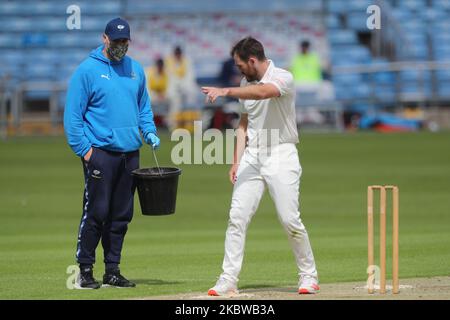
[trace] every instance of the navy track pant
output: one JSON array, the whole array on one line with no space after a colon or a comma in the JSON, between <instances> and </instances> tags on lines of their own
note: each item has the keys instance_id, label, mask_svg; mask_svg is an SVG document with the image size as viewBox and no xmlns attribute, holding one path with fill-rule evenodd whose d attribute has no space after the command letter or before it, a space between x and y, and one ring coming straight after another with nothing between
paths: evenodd
<instances>
[{"instance_id":1,"label":"navy track pant","mask_svg":"<svg viewBox=\"0 0 450 320\"><path fill-rule=\"evenodd\" d=\"M131 172L139 167L139 151L125 153L113 152L93 147L93 152L88 163L82 158L85 181L85 186L83 200L83 214L79 230L76 257L78 264L95 264L95 251L101 238L104 252L104 262L108 267L120 264L122 246L129 222L132 221L135 185Z\"/></svg>"}]
</instances>

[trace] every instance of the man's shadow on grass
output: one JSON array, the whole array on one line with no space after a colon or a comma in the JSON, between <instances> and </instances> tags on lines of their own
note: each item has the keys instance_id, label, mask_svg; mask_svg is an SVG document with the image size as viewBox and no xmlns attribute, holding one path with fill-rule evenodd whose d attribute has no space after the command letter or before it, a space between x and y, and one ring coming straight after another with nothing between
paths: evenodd
<instances>
[{"instance_id":1,"label":"man's shadow on grass","mask_svg":"<svg viewBox=\"0 0 450 320\"><path fill-rule=\"evenodd\" d=\"M143 285L151 285L155 286L164 285L172 285L181 284L185 282L175 281L167 281L159 279L133 279L132 281L138 285L140 284Z\"/></svg>"},{"instance_id":2,"label":"man's shadow on grass","mask_svg":"<svg viewBox=\"0 0 450 320\"><path fill-rule=\"evenodd\" d=\"M239 287L240 290L245 290L246 293L257 292L267 291L286 292L291 292L293 289L289 287L280 287L279 285L267 284L251 284Z\"/></svg>"}]
</instances>

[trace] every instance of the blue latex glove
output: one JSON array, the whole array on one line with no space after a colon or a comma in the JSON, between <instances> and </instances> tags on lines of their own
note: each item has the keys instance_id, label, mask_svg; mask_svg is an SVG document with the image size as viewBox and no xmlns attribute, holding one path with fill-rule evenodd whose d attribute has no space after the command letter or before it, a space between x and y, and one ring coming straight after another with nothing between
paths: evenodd
<instances>
[{"instance_id":1,"label":"blue latex glove","mask_svg":"<svg viewBox=\"0 0 450 320\"><path fill-rule=\"evenodd\" d=\"M154 150L158 149L160 145L160 140L157 135L153 133L149 133L148 138L148 142Z\"/></svg>"}]
</instances>

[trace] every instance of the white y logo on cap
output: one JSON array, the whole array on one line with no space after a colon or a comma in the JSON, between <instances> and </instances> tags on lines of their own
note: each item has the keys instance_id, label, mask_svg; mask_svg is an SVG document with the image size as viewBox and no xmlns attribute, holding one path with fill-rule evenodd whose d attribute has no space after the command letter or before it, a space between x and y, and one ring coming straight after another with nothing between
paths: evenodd
<instances>
[{"instance_id":1,"label":"white y logo on cap","mask_svg":"<svg viewBox=\"0 0 450 320\"><path fill-rule=\"evenodd\" d=\"M120 30L124 29L126 27L123 25L119 25L116 27Z\"/></svg>"}]
</instances>

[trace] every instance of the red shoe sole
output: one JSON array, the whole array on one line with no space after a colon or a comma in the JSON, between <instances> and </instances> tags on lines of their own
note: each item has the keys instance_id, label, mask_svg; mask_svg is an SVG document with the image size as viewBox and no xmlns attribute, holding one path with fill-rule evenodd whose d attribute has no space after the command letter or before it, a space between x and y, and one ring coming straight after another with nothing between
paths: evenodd
<instances>
[{"instance_id":1,"label":"red shoe sole","mask_svg":"<svg viewBox=\"0 0 450 320\"><path fill-rule=\"evenodd\" d=\"M208 292L208 296L219 296L219 294L214 290L209 290Z\"/></svg>"},{"instance_id":2,"label":"red shoe sole","mask_svg":"<svg viewBox=\"0 0 450 320\"><path fill-rule=\"evenodd\" d=\"M306 289L299 289L298 293L301 294L314 294L318 293L320 289L319 289L318 285L317 288L314 288L315 291L311 292Z\"/></svg>"}]
</instances>

